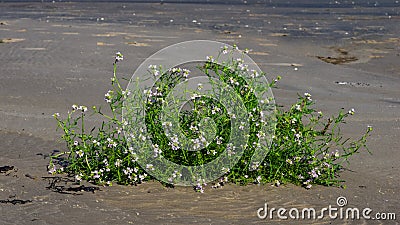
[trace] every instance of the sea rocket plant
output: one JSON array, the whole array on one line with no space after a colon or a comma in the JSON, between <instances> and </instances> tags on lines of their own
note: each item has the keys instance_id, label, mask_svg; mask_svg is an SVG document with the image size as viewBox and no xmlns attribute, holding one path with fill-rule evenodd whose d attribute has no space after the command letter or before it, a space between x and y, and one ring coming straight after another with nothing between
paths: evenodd
<instances>
[{"instance_id":1,"label":"sea rocket plant","mask_svg":"<svg viewBox=\"0 0 400 225\"><path fill-rule=\"evenodd\" d=\"M250 103L246 105L251 128L248 143L243 144L247 149L237 164L232 168L223 168L224 176L214 182L213 188L221 187L228 181L240 184L273 182L277 187L287 182L311 188L313 184L330 185L339 185L343 182L337 178L343 167L343 163L352 155L358 152L362 147L366 147L366 140L373 127L368 126L366 131L358 140L343 139L339 124L344 123L345 118L354 114L356 110L350 109L347 113L341 112L326 119L322 113L313 108L314 103L309 92L300 97L287 111L281 108L276 111L277 123L271 146L264 161L251 167L258 169L250 171L248 163L259 139L266 134L258 128L265 122L252 93L254 87L250 87L238 74L246 72L250 73L250 77L266 76L255 71L250 71L241 58L217 65L218 57L209 56L204 64L200 67L207 76L211 70L220 75L220 79L235 89L237 93ZM138 156L133 148L128 146L127 139L147 140L142 131L137 135L124 136L122 127L127 126L127 122L120 120L124 98L137 94L122 89L116 74L117 66L125 57L117 51L114 63L114 72L111 81L112 88L103 97L108 106L110 114L103 113L101 107L93 106L92 111L105 119L93 129L86 129L85 124L88 108L74 104L71 111L63 118L58 112L53 115L63 132L62 138L67 144L67 151L52 155L48 170L52 174L65 172L74 175L76 183L85 180L104 185L110 185L114 182L121 184L137 184L153 178L144 171L154 169L154 164L148 164L142 169L137 162ZM230 127L224 122L237 116L227 112L222 105L194 93L191 100L195 102L196 109L185 114L180 120L181 127L193 142L195 151L187 152L187 156L182 154L181 144L176 135L164 134L163 129L172 126L171 122L150 121L146 128L152 133L153 149L152 156L155 158L163 156L175 161L195 165L200 165L213 159L224 151L231 155L235 154L235 146L227 145L228 133L223 133ZM148 98L146 109L149 116L156 115L167 91L166 87L161 86L145 91ZM199 131L199 119L197 113L201 111L213 118L219 132L211 144ZM164 71L161 66L150 65L147 71L155 77L168 76L185 80L190 76L190 71L183 68L174 68ZM207 184L200 179L193 189L202 193ZM172 171L168 179L171 182L182 175L177 171ZM220 54L229 54L229 51L239 51L236 45L233 50L223 47ZM271 84L272 88L281 77L277 77ZM268 103L270 99L261 99L262 103ZM202 90L203 84L199 83L197 89ZM239 129L244 129L244 124L240 124ZM206 148L200 149L206 143ZM180 79L174 79L177 83Z\"/></svg>"}]
</instances>

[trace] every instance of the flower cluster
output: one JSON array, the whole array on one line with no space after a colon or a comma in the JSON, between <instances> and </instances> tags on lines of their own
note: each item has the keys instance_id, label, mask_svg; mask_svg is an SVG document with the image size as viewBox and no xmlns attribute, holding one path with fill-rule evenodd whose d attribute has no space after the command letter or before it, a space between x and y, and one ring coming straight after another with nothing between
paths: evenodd
<instances>
[{"instance_id":1,"label":"flower cluster","mask_svg":"<svg viewBox=\"0 0 400 225\"><path fill-rule=\"evenodd\" d=\"M141 93L133 93L122 89L116 75L117 63L125 59L121 53L117 51L114 64L114 75L111 79L112 88L103 96L110 109L110 114L100 111L101 107L93 107L94 114L103 116L104 120L97 128L86 129L86 106L72 105L72 112L68 112L66 119L62 119L58 112L53 115L64 133L62 137L67 144L68 151L53 155L48 169L50 174L66 172L72 174L77 182L86 180L99 184L110 185L114 182L122 184L138 184L153 178L144 171L156 171L156 164L149 163L141 167L138 163L137 146L130 146L127 140L134 140L139 143L151 141L153 150L150 155L155 161L161 156L175 162L190 165L202 165L211 161L224 152L230 156L238 155L236 147L227 141L230 137L231 121L239 116L227 111L221 103L195 92L190 92L193 109L182 112L178 121L161 121L160 111L170 88L187 79L191 71L183 68L171 68L164 72L162 66L148 65L148 72L162 82L156 83L154 87ZM253 79L265 75L263 72L249 69L242 58L218 64L218 56L208 56L206 61L200 68L207 76L212 77L211 73L219 75L220 80L227 84L244 100L246 109L245 115L247 120L236 124L240 130L249 130L248 142L241 145L245 150L238 163L230 168L222 168L223 176L214 182L213 188L220 188L228 181L240 184L253 183L257 184L269 182L277 186L290 182L310 189L314 184L329 185L338 185L342 183L337 177L347 159L366 145L366 140L373 127L368 126L366 132L357 140L344 139L338 126L355 113L354 109L327 118L319 111L315 110L311 94L305 92L287 111L283 108L276 111L275 133L272 138L272 142L265 151L268 152L265 160L248 165L256 148L263 147L258 140L266 138L266 132L260 128L267 124L268 118L259 105L272 104L273 98L258 99L253 90L268 90L263 86L254 86L243 79L244 75ZM147 97L146 108L146 118L147 132L152 135L146 135L143 129L138 129L137 133L124 136L123 131L129 124L125 121L121 121L123 102L128 96L144 95ZM178 123L180 128L189 140L192 147L190 151L184 148L185 142L176 135L163 132ZM211 118L215 124L214 136L212 140L202 133L208 126L200 126L204 118ZM182 178L182 172L171 169L166 171L169 183L173 183ZM204 179L198 178L194 190L202 193L207 185ZM240 51L236 44L232 49L226 45L220 49L223 56L233 51ZM200 82L194 89L201 90L205 87ZM272 88L281 77L277 77L270 85ZM245 49L244 54L249 52Z\"/></svg>"}]
</instances>

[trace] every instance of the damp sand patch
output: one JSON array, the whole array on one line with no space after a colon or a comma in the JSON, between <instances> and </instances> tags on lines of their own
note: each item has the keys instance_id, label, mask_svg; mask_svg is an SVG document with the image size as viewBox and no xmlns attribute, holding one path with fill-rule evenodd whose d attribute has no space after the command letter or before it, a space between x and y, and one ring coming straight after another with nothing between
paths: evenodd
<instances>
[{"instance_id":1,"label":"damp sand patch","mask_svg":"<svg viewBox=\"0 0 400 225\"><path fill-rule=\"evenodd\" d=\"M358 61L359 59L355 56L350 55L348 50L341 48L332 47L331 49L333 49L336 53L335 55L331 56L316 56L316 58L317 58L324 62L336 65L341 64L346 64Z\"/></svg>"},{"instance_id":2,"label":"damp sand patch","mask_svg":"<svg viewBox=\"0 0 400 225\"><path fill-rule=\"evenodd\" d=\"M6 38L4 39L0 39L0 43L15 43L24 41L26 39L18 38Z\"/></svg>"}]
</instances>

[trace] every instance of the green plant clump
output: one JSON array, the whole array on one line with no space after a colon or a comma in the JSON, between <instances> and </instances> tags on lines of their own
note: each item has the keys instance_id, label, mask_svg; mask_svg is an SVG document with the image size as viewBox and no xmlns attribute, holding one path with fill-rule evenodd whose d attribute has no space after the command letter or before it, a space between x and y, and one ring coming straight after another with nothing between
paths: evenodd
<instances>
[{"instance_id":1,"label":"green plant clump","mask_svg":"<svg viewBox=\"0 0 400 225\"><path fill-rule=\"evenodd\" d=\"M251 112L249 122L250 132L246 149L239 161L233 168L227 169L225 175L213 182L212 187L218 187L228 182L244 185L251 183L273 183L278 186L283 183L291 183L303 186L308 189L314 184L330 186L340 186L343 182L338 175L344 168L343 164L363 147L367 149L366 140L373 127L368 126L366 131L357 141L342 137L340 127L348 116L354 114L354 109L326 118L321 112L316 110L310 94L299 95L297 101L287 111L278 106L275 114L276 120L275 131L265 159L254 170L250 170L249 162L259 138L261 118L256 97L247 83L240 75L244 72L250 72L240 59L219 64L210 56L207 61L198 67L206 76L216 76L222 81L230 85L244 101L247 112ZM66 142L68 151L52 155L48 169L50 173L66 173L75 177L76 183L84 180L103 185L112 185L113 182L126 185L135 185L154 178L146 173L146 169L139 166L135 149L128 144L123 132L124 123L121 118L124 100L135 94L123 89L116 75L117 63L123 59L122 54L118 52L115 60L113 74L111 81L112 89L105 94L105 100L109 107L109 114L104 113L100 107L92 107L93 114L101 115L105 120L96 128L86 129L85 124L88 107L74 105L63 120L57 112L54 116L63 132L62 139ZM214 120L216 138L198 151L179 150L179 145L170 139L163 131L163 125L159 119L162 101L173 86L187 78L190 70L175 68L165 71L159 66L149 66L149 73L160 77L152 90L146 103L146 124L154 149L154 157L163 156L172 161L186 165L200 165L211 161L228 147L224 141L229 137L230 117L223 105L210 98L200 96L193 99L193 110L182 112L179 118L179 123L186 137L194 139L201 137L196 126L205 116ZM202 192L206 183L199 181L194 190ZM171 180L180 174L171 171ZM269 85L274 88L279 77ZM220 53L227 54L227 48L223 48ZM252 71L257 76L265 76ZM261 89L270 87L253 87Z\"/></svg>"}]
</instances>

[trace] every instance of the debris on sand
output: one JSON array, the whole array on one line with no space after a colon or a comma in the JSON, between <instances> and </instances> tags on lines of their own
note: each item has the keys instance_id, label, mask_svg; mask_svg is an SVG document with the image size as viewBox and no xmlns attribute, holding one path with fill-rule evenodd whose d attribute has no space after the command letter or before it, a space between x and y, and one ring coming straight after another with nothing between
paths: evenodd
<instances>
[{"instance_id":1,"label":"debris on sand","mask_svg":"<svg viewBox=\"0 0 400 225\"><path fill-rule=\"evenodd\" d=\"M1 166L0 169L0 173L5 173L9 171L14 169L14 166Z\"/></svg>"},{"instance_id":2,"label":"debris on sand","mask_svg":"<svg viewBox=\"0 0 400 225\"><path fill-rule=\"evenodd\" d=\"M11 200L7 199L5 200L0 200L0 203L8 204L10 203L14 205L19 204L24 204L32 202L32 200L25 200L15 199Z\"/></svg>"},{"instance_id":3,"label":"debris on sand","mask_svg":"<svg viewBox=\"0 0 400 225\"><path fill-rule=\"evenodd\" d=\"M77 192L90 192L95 193L95 191L99 191L100 189L99 187L93 186L87 186L83 185L70 187L66 187L63 185L59 185L57 184L63 182L66 184L73 181L73 180L67 178L56 176L58 177L41 177L44 179L49 179L49 186L47 187L46 188L55 192L63 194L68 194L77 195Z\"/></svg>"},{"instance_id":4,"label":"debris on sand","mask_svg":"<svg viewBox=\"0 0 400 225\"><path fill-rule=\"evenodd\" d=\"M358 60L359 59L353 56L345 56L333 57L329 57L317 56L317 58L327 63L335 64L343 64L353 62Z\"/></svg>"}]
</instances>

